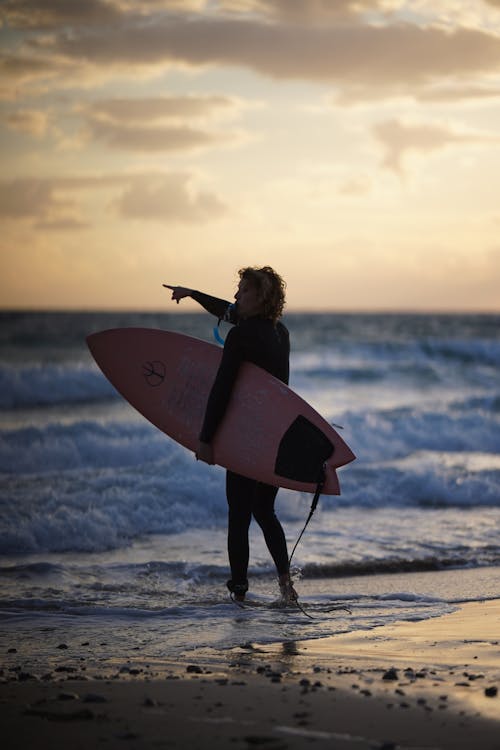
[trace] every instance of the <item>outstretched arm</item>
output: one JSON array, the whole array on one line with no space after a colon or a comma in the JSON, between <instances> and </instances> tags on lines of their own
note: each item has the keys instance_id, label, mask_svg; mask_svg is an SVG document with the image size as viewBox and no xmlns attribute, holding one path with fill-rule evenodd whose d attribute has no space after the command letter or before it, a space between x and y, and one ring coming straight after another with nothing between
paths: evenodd
<instances>
[{"instance_id":1,"label":"outstretched arm","mask_svg":"<svg viewBox=\"0 0 500 750\"><path fill-rule=\"evenodd\" d=\"M200 304L206 310L211 314L215 316L220 320L226 320L227 322L236 323L237 321L234 310L231 306L231 303L227 300L220 299L186 287L163 284L164 287L172 290L172 299L178 303L186 297L190 297Z\"/></svg>"}]
</instances>

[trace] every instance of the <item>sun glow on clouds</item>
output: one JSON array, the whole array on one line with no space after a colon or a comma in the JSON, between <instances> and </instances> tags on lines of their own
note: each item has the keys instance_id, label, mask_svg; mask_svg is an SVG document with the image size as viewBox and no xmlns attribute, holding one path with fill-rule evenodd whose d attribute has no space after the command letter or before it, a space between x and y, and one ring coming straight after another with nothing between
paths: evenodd
<instances>
[{"instance_id":1,"label":"sun glow on clouds","mask_svg":"<svg viewBox=\"0 0 500 750\"><path fill-rule=\"evenodd\" d=\"M287 280L289 309L500 309L500 254L498 201L500 166L500 1L478 0L465 4L449 0L211 0L89 0L83 3L55 0L5 0L0 7L0 126L3 168L0 183L1 258L0 293L3 307L96 307L171 308L160 282L180 283L229 297L238 267L248 264L273 264Z\"/></svg>"}]
</instances>

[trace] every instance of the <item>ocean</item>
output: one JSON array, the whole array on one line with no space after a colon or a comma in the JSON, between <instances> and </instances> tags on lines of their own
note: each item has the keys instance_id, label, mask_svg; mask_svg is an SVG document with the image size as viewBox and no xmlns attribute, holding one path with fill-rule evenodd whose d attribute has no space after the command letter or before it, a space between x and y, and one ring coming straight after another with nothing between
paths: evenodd
<instances>
[{"instance_id":1,"label":"ocean","mask_svg":"<svg viewBox=\"0 0 500 750\"><path fill-rule=\"evenodd\" d=\"M248 643L287 643L407 620L418 620L450 612L459 603L500 597L500 315L446 314L291 314L283 318L292 335L291 386L334 424L357 455L357 461L339 470L342 496L324 496L295 553L293 571L303 610L278 608L276 576L259 530L251 526L250 603L242 608L230 600L225 585L229 572L226 555L226 507L223 469L196 462L194 456L148 423L114 391L92 360L84 340L89 333L113 327L134 326L169 329L212 341L213 320L206 314L2 312L0 318L0 649L8 669L10 653L24 658L27 669L51 670L64 655L57 645L74 644L73 656L91 648L95 663L125 663L132 653L154 664L202 648L224 649ZM276 504L291 550L308 514L312 496L281 489Z\"/></svg>"}]
</instances>

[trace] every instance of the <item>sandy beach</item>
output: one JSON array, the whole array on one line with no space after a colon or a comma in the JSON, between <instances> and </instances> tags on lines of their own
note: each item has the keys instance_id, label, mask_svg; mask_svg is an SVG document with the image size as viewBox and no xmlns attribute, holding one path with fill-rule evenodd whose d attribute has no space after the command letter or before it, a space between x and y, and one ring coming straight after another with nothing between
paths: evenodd
<instances>
[{"instance_id":1,"label":"sandy beach","mask_svg":"<svg viewBox=\"0 0 500 750\"><path fill-rule=\"evenodd\" d=\"M200 650L181 659L144 664L137 653L128 655L126 662L87 671L84 659L72 657L70 628L59 667L44 675L25 672L22 661L1 671L0 698L3 748L138 748L251 748L257 746L285 749L306 747L348 749L434 748L500 750L500 600L461 604L454 613L420 622L408 622L321 639L264 646L249 642L234 650Z\"/></svg>"}]
</instances>

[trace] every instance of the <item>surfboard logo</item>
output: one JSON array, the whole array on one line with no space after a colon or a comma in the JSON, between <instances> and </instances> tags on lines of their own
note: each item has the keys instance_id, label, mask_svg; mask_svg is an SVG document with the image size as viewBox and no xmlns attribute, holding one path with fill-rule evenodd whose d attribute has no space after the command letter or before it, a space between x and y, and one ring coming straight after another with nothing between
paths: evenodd
<instances>
[{"instance_id":1,"label":"surfboard logo","mask_svg":"<svg viewBox=\"0 0 500 750\"><path fill-rule=\"evenodd\" d=\"M156 361L148 361L143 364L142 367L144 377L149 386L154 387L158 387L164 382L166 374L166 368L163 362L155 360Z\"/></svg>"}]
</instances>

